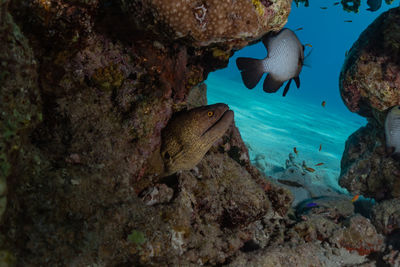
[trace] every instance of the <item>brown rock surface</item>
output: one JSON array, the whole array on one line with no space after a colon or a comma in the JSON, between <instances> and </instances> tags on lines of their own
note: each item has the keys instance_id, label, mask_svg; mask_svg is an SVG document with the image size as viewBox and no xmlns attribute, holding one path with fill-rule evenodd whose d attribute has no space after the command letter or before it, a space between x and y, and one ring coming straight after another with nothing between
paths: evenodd
<instances>
[{"instance_id":1,"label":"brown rock surface","mask_svg":"<svg viewBox=\"0 0 400 267\"><path fill-rule=\"evenodd\" d=\"M255 0L251 1L241 0L234 1L228 0L215 0L193 1L176 0L172 1L152 0L139 1L135 0L121 0L123 9L130 17L138 25L142 28L150 29L159 34L162 33L166 37L174 39L183 38L188 40L195 46L206 46L212 44L235 44L236 48L241 47L250 39L261 37L265 32L272 31L276 31L282 28L286 22L290 11L291 4L291 0ZM224 50L216 49L212 53L221 54L225 54ZM141 11L138 15L137 9Z\"/></svg>"},{"instance_id":2,"label":"brown rock surface","mask_svg":"<svg viewBox=\"0 0 400 267\"><path fill-rule=\"evenodd\" d=\"M346 58L340 74L340 79L339 83L341 96L349 110L366 117L379 117L375 113L382 112L393 106L400 104L400 31L400 8L396 7L386 12L381 15L364 31L353 45Z\"/></svg>"},{"instance_id":3,"label":"brown rock surface","mask_svg":"<svg viewBox=\"0 0 400 267\"><path fill-rule=\"evenodd\" d=\"M321 243L317 242L315 243L308 243L296 245L274 247L270 248L266 251L258 251L253 253L241 254L232 262L231 262L229 266L256 266L265 267L288 266L364 266L359 264L367 263L369 261L365 257L350 253L343 248L339 249L321 245ZM376 265L374 264L365 266L374 266Z\"/></svg>"},{"instance_id":4,"label":"brown rock surface","mask_svg":"<svg viewBox=\"0 0 400 267\"><path fill-rule=\"evenodd\" d=\"M375 226L379 232L386 235L391 233L400 229L400 198L383 201L374 206L372 210L372 221Z\"/></svg>"},{"instance_id":5,"label":"brown rock surface","mask_svg":"<svg viewBox=\"0 0 400 267\"><path fill-rule=\"evenodd\" d=\"M347 140L341 162L341 173L339 179L339 184L353 194L361 194L367 197L372 197L378 200L392 198L400 196L400 163L388 156L385 151L385 141L383 128L375 123L370 123L366 126L361 128L350 136Z\"/></svg>"},{"instance_id":6,"label":"brown rock surface","mask_svg":"<svg viewBox=\"0 0 400 267\"><path fill-rule=\"evenodd\" d=\"M259 2L238 1L259 12L264 12L262 17L252 17L249 25L238 18L222 17L221 22L227 25L235 20L245 25L245 32L235 27L225 27L234 31L230 36L222 32L214 38L213 34L187 36L185 41L168 38L158 31L144 27L135 28L129 21L131 16L146 18L159 15L157 25L178 31L175 24L165 15L162 3L155 1L143 1L145 9L138 9L133 13L123 13L118 1L77 0L23 1L16 0L10 3L10 15L2 0L0 16L7 15L1 26L0 58L8 64L1 72L0 133L2 137L0 151L1 179L7 178L7 206L1 226L2 239L6 245L3 255L15 254L19 266L32 266L145 265L220 264L235 256L239 249L252 240L256 240L262 246L283 240L284 218L292 200L285 190L270 184L250 165L247 150L236 127L232 126L194 170L183 172L161 179L151 174L149 162L161 144L161 132L168 122L173 113L186 107L188 94L192 87L205 79L209 71L226 65L234 44L241 47L258 38L270 29L279 30L286 21L290 6L289 1ZM221 47L192 48L189 41L193 36L192 45L218 42ZM214 8L210 15L222 8L213 2ZM275 220L260 223L266 215ZM180 1L169 1L166 7ZM264 232L275 233L276 237L269 236ZM225 15L232 14L231 5ZM11 21L11 13L17 24ZM264 8L262 3L271 5Z\"/></svg>"}]
</instances>

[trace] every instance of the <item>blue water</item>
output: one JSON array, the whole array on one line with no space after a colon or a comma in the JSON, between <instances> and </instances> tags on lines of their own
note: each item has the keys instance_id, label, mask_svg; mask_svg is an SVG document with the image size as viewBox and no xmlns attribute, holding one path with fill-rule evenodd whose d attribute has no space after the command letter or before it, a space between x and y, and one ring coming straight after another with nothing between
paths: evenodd
<instances>
[{"instance_id":1,"label":"blue water","mask_svg":"<svg viewBox=\"0 0 400 267\"><path fill-rule=\"evenodd\" d=\"M227 68L211 73L206 82L208 89L208 100L209 104L221 102L228 104L235 113L235 122L239 129L244 140L250 147L250 158L254 159L259 154L265 155L265 161L270 165L284 167L288 154L292 152L295 146L299 152L297 158L300 162L304 160L310 166L323 162L322 166L314 167L317 174L324 177L326 184L332 184L338 187L337 182L340 171L340 161L343 151L345 142L348 136L366 123L365 119L349 111L343 103L339 93L339 75L345 56L346 50L349 50L360 34L377 16L388 9L399 5L399 0L394 1L390 6L383 1L381 8L375 12L365 11L368 7L364 0L358 14L343 11L341 5L333 6L333 2L310 0L310 7L299 6L293 5L286 27L291 29L304 28L296 33L303 44L308 43L312 45L312 52L305 62L312 67L304 67L300 75L301 86L298 90L293 83L286 97L282 97L283 87L276 94L265 94L262 89L262 79L255 89L249 91L243 84L235 63L236 57L247 57L262 58L266 57L266 50L261 42L238 51L230 60ZM270 168L265 172L269 175L274 175ZM326 101L326 108L321 107L321 101ZM319 9L322 6L328 6L326 10ZM306 54L311 48L306 47ZM343 22L352 19L351 23ZM321 143L322 149L318 151Z\"/></svg>"}]
</instances>

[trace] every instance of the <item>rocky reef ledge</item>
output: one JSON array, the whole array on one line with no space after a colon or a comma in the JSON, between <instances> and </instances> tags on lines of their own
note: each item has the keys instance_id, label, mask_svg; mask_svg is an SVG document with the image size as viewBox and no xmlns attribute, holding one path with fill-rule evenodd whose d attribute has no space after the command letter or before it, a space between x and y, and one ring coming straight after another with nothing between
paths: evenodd
<instances>
[{"instance_id":1,"label":"rocky reef ledge","mask_svg":"<svg viewBox=\"0 0 400 267\"><path fill-rule=\"evenodd\" d=\"M398 251L387 248L383 234L396 235L398 212L395 201L381 202L387 213L378 208L371 212L376 229L369 219L356 214L350 199L331 196L315 200L316 207L304 202L296 212L291 207L293 198L289 191L273 183L250 164L248 153L237 128L232 123L196 166L188 170L175 170L167 175L160 175L160 151L168 124L177 112L206 104L206 89L203 83L210 71L226 66L234 51L258 40L267 32L281 29L286 22L292 2L288 0L207 0L199 1L119 0L49 0L45 1L1 0L0 5L0 197L0 266L199 266L203 265L260 266L344 266L365 266L379 262L398 262ZM395 249L397 243L393 241L390 245Z\"/></svg>"},{"instance_id":2,"label":"rocky reef ledge","mask_svg":"<svg viewBox=\"0 0 400 267\"><path fill-rule=\"evenodd\" d=\"M353 134L347 141L341 164L340 184L354 194L360 193L368 197L372 197L378 200L396 198L400 198L400 163L388 155L386 147L384 124L386 115L390 108L400 104L400 8L394 8L380 15L360 36L348 53L340 75L340 90L342 98L349 109L368 119L368 124Z\"/></svg>"},{"instance_id":3,"label":"rocky reef ledge","mask_svg":"<svg viewBox=\"0 0 400 267\"><path fill-rule=\"evenodd\" d=\"M220 264L228 262L262 229L279 233L285 228L278 227L290 206L291 196L284 190L269 184L249 162L246 148L234 124L192 171L180 171L166 177L158 177L153 158L160 151L162 132L174 113L205 104L206 89L202 83L210 71L226 66L233 51L256 41L271 30L280 30L286 23L292 1L207 0L203 1L127 1L86 0L4 1L0 2L0 57L1 61L0 82L0 207L1 223L0 266L139 266ZM275 223L264 227L260 220L268 215ZM263 238L270 243L273 238Z\"/></svg>"},{"instance_id":4,"label":"rocky reef ledge","mask_svg":"<svg viewBox=\"0 0 400 267\"><path fill-rule=\"evenodd\" d=\"M349 109L367 118L368 124L355 132L347 140L341 163L341 172L339 180L340 185L346 188L352 193L374 198L377 203L371 211L371 220L378 232L385 235L386 248L383 253L384 255L379 263L383 266L399 266L400 260L399 232L400 228L400 161L392 155L387 143L385 128L385 120L390 109L400 104L400 7L389 10L379 16L360 36L348 53L341 71L339 85L342 98Z\"/></svg>"}]
</instances>

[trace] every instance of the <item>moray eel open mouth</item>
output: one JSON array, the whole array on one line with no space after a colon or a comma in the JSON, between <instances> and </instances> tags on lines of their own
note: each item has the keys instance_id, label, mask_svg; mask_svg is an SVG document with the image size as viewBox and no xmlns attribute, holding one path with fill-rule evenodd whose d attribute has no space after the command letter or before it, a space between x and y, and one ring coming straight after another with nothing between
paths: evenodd
<instances>
[{"instance_id":1,"label":"moray eel open mouth","mask_svg":"<svg viewBox=\"0 0 400 267\"><path fill-rule=\"evenodd\" d=\"M216 121L205 130L201 136L203 136L215 129L220 129L225 128L225 131L228 125L232 122L234 114L232 110L231 109L230 111L228 106L226 106L223 111L223 112L218 120Z\"/></svg>"}]
</instances>

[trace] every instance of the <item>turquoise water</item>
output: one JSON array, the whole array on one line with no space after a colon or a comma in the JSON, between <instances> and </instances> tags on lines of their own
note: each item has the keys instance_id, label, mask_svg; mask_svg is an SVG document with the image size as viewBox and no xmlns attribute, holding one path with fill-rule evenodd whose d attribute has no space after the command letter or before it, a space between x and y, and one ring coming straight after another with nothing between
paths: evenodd
<instances>
[{"instance_id":1,"label":"turquoise water","mask_svg":"<svg viewBox=\"0 0 400 267\"><path fill-rule=\"evenodd\" d=\"M235 122L239 129L245 142L249 145L250 158L254 160L257 155L264 155L266 164L273 166L265 171L268 175L274 175L274 167L284 167L289 153L293 153L294 146L299 152L296 159L300 162L305 161L307 165L316 169L315 174L323 178L325 184L330 184L338 187L337 182L340 171L340 162L346 140L348 136L366 123L365 119L349 111L343 103L339 93L339 75L346 53L357 39L360 33L381 13L399 4L398 0L389 5L383 2L381 8L375 12L365 11L368 7L364 0L358 14L343 11L340 5L333 6L333 2L323 1L312 1L307 8L302 6L296 7L294 3L286 27L293 30L302 27L303 29L295 32L303 44L308 43L312 45L312 51L306 62L312 67L304 67L300 75L301 85L298 90L293 83L286 97L282 97L283 87L276 94L265 94L262 89L262 79L255 89L249 90L243 85L240 74L236 67L235 61L237 57L247 57L262 58L266 57L266 50L260 42L236 52L231 59L227 68L211 73L206 82L208 89L208 100L209 104L221 102L228 104L235 113ZM326 101L326 108L321 106L321 101ZM321 6L325 6L329 8L322 11ZM314 165L323 162L322 166ZM311 49L307 47L306 54ZM353 20L350 23L344 20ZM322 149L318 151L321 143Z\"/></svg>"}]
</instances>

